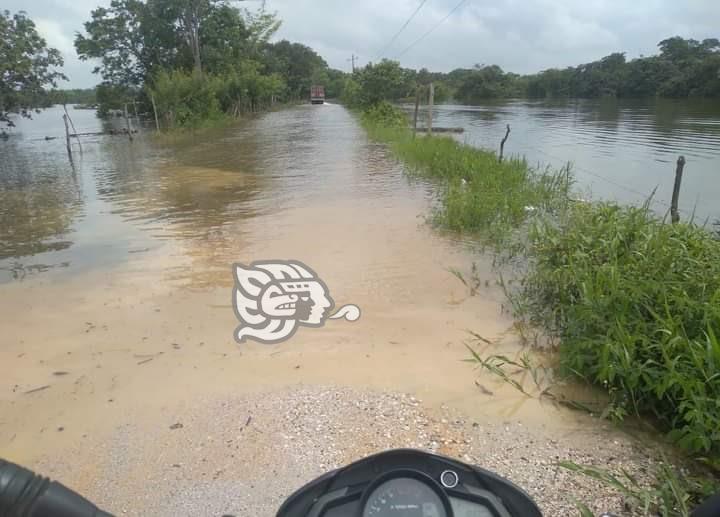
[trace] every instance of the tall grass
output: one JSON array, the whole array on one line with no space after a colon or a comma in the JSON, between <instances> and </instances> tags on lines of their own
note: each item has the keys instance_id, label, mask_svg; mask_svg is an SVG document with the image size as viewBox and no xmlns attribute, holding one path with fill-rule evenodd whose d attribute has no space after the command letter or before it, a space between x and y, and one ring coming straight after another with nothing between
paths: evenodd
<instances>
[{"instance_id":1,"label":"tall grass","mask_svg":"<svg viewBox=\"0 0 720 517\"><path fill-rule=\"evenodd\" d=\"M611 413L620 418L628 413L652 416L679 445L690 452L720 457L720 276L720 243L707 231L689 224L668 224L658 219L645 207L625 207L604 203L574 205L558 218L537 222L529 233L529 255L533 265L524 281L523 293L535 321L560 337L559 357L563 368L605 388L611 396Z\"/></svg>"}]
</instances>

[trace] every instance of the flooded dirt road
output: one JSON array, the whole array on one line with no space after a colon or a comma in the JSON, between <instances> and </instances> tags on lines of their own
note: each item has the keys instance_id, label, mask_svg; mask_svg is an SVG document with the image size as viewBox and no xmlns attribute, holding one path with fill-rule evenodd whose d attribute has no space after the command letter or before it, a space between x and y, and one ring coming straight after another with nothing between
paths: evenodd
<instances>
[{"instance_id":1,"label":"flooded dirt road","mask_svg":"<svg viewBox=\"0 0 720 517\"><path fill-rule=\"evenodd\" d=\"M465 344L469 329L493 340L504 335L503 345L489 350L512 354L519 350L488 264L471 244L431 229L424 221L433 200L430 185L410 182L383 146L370 142L351 114L339 105L297 107L260 116L234 127L164 142L143 134L132 143L119 136L88 139L70 168L62 141L32 141L52 129L53 111L19 127L23 134L2 144L2 283L0 287L0 456L48 471L99 500L133 513L164 514L139 495L145 479L165 479L181 462L186 483L220 469L217 480L231 493L249 459L280 464L299 450L280 452L271 437L289 434L284 427L244 443L239 431L226 439L238 439L245 454L235 467L204 468L223 454L204 456L167 429L185 421L192 439L210 440L245 424L247 413L227 407L256 407L255 422L285 421L291 394L314 389L406 393L418 398L429 416L449 411L469 422L487 424L487 436L505 435L506 445L518 443L504 425L521 425L568 448L598 445L587 433L614 433L588 417L529 398L472 367ZM321 329L301 328L289 341L275 345L233 342L236 320L231 306L232 262L295 258L313 267L329 287L337 306L353 302L364 311L359 322L330 321ZM347 452L311 463L280 482L271 502L336 463L388 446L436 444L434 449L457 455L461 451L438 437L406 438L393 430L409 425L393 419L383 431L393 439L375 440L348 430L330 433L336 447ZM469 274L474 261L486 284L475 297L449 271L450 267ZM332 422L334 408L345 405L326 397L314 417ZM73 112L77 126L98 125L86 112ZM163 501L180 501L184 493L175 491ZM277 398L286 402L256 409ZM197 509L173 512L197 516Z\"/></svg>"}]
</instances>

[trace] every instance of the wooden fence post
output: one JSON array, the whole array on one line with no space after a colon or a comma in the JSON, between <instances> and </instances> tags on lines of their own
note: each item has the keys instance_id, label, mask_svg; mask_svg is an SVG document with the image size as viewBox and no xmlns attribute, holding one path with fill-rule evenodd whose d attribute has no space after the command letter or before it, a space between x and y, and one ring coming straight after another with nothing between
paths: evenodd
<instances>
[{"instance_id":1,"label":"wooden fence post","mask_svg":"<svg viewBox=\"0 0 720 517\"><path fill-rule=\"evenodd\" d=\"M125 103L124 106L124 115L126 123L129 140L131 141L133 140L132 133L132 129L127 109L127 103Z\"/></svg>"},{"instance_id":2,"label":"wooden fence post","mask_svg":"<svg viewBox=\"0 0 720 517\"><path fill-rule=\"evenodd\" d=\"M81 142L78 133L70 116L68 112L65 104L63 104L65 115L71 126L75 137L76 137L81 155L83 151Z\"/></svg>"},{"instance_id":3,"label":"wooden fence post","mask_svg":"<svg viewBox=\"0 0 720 517\"><path fill-rule=\"evenodd\" d=\"M500 164L503 160L504 146L509 136L510 132L510 126L508 123L506 127L506 132L504 137L501 141L499 157L498 159Z\"/></svg>"},{"instance_id":4,"label":"wooden fence post","mask_svg":"<svg viewBox=\"0 0 720 517\"><path fill-rule=\"evenodd\" d=\"M159 123L154 95L154 94L151 93L151 100L153 108L154 116L156 127L156 131L160 133L160 128Z\"/></svg>"},{"instance_id":5,"label":"wooden fence post","mask_svg":"<svg viewBox=\"0 0 720 517\"><path fill-rule=\"evenodd\" d=\"M685 159L682 155L678 157L676 169L675 178L670 211L672 223L674 224L678 223L680 218L679 216L678 205L679 195L681 184L683 171L685 163Z\"/></svg>"},{"instance_id":6,"label":"wooden fence post","mask_svg":"<svg viewBox=\"0 0 720 517\"><path fill-rule=\"evenodd\" d=\"M434 98L434 84L431 82L429 85L429 100L427 116L427 134L430 135L432 134L432 125Z\"/></svg>"},{"instance_id":7,"label":"wooden fence post","mask_svg":"<svg viewBox=\"0 0 720 517\"><path fill-rule=\"evenodd\" d=\"M63 114L63 120L65 128L66 140L66 146L68 154L71 160L72 160L72 152L70 140L70 135L68 123L68 119L67 115Z\"/></svg>"},{"instance_id":8,"label":"wooden fence post","mask_svg":"<svg viewBox=\"0 0 720 517\"><path fill-rule=\"evenodd\" d=\"M413 129L413 138L415 138L415 134L417 130L418 113L419 109L420 97L420 87L419 84L416 88L415 104L414 108Z\"/></svg>"}]
</instances>

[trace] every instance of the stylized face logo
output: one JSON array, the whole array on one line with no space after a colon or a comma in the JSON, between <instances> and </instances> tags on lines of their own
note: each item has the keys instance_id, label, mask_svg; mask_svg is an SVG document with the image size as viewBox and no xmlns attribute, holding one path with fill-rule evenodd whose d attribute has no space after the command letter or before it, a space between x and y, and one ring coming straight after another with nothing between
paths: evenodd
<instances>
[{"instance_id":1,"label":"stylized face logo","mask_svg":"<svg viewBox=\"0 0 720 517\"><path fill-rule=\"evenodd\" d=\"M359 307L352 305L346 305L333 315L327 315L335 306L326 286L308 266L296 261L268 261L256 262L247 267L239 263L234 266L234 274L236 282L233 298L235 312L241 324L236 331L236 338L239 343L249 337L264 343L274 343L287 339L293 335L299 325L320 328L328 318L333 319L344 317L350 321L356 321L360 315Z\"/></svg>"},{"instance_id":2,"label":"stylized face logo","mask_svg":"<svg viewBox=\"0 0 720 517\"><path fill-rule=\"evenodd\" d=\"M275 318L288 319L293 319L309 325L318 325L322 324L326 310L333 307L333 303L328 294L326 287L316 280L300 280L293 282L273 282L269 284L261 291L260 300L260 309L267 315Z\"/></svg>"}]
</instances>

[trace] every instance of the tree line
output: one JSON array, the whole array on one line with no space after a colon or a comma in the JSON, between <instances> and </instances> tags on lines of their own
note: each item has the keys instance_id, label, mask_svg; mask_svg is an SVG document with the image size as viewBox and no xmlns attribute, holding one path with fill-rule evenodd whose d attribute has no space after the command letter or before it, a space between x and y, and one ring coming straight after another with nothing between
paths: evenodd
<instances>
[{"instance_id":1,"label":"tree line","mask_svg":"<svg viewBox=\"0 0 720 517\"><path fill-rule=\"evenodd\" d=\"M377 100L396 100L413 96L415 87L434 82L437 102L450 97L460 102L470 104L493 98L594 98L606 96L617 97L670 97L675 98L698 97L720 97L720 43L717 39L693 40L676 36L660 41L658 55L627 60L624 53L614 53L593 62L563 69L549 69L535 74L523 75L503 71L498 65L478 65L469 69L456 69L448 73L433 73L425 69L418 71L401 68L398 62L386 61L369 65L357 72L348 84L347 97L352 104L371 104Z\"/></svg>"},{"instance_id":2,"label":"tree line","mask_svg":"<svg viewBox=\"0 0 720 517\"><path fill-rule=\"evenodd\" d=\"M332 69L312 48L296 42L271 41L281 24L276 15L263 9L252 11L238 6L241 0L112 0L109 6L94 9L73 42L79 58L96 62L94 71L102 80L94 91L72 90L56 91L58 81L68 78L58 69L64 64L60 52L48 46L25 13L0 12L0 121L11 125L10 112L29 116L34 109L56 103L98 104L101 115L135 101L146 113L156 109L163 128L195 127L212 121L265 109L275 104L307 98L311 84L324 84L327 97L343 98L348 104L367 106L385 100L413 99L417 88L434 82L436 103L451 99L464 103L476 103L484 99L518 97L542 98L583 97L720 97L720 42L716 39L695 40L673 37L660 41L658 55L627 60L624 53L615 53L588 64L524 75L503 71L498 65L480 66L443 73L403 68L397 62L385 60L362 67L351 74Z\"/></svg>"}]
</instances>

